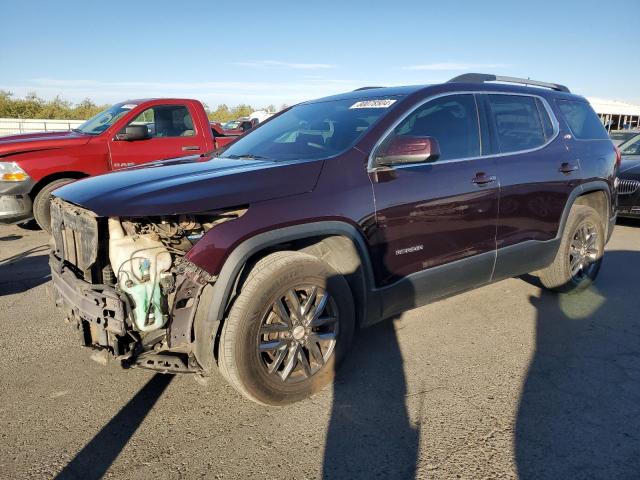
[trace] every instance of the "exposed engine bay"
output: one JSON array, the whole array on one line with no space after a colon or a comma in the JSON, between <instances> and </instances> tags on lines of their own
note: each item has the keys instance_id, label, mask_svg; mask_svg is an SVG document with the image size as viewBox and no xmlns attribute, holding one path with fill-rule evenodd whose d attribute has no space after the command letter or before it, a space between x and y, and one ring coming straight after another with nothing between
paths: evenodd
<instances>
[{"instance_id":1,"label":"exposed engine bay","mask_svg":"<svg viewBox=\"0 0 640 480\"><path fill-rule=\"evenodd\" d=\"M199 367L191 351L193 340L193 324L199 300L205 287L215 282L215 278L184 259L185 255L207 231L219 224L240 217L247 209L229 210L204 214L141 218L101 218L89 211L55 198L51 208L54 245L50 260L58 305L66 311L67 321L76 327L83 344L96 350L95 359L104 363L110 357L116 357L125 367L138 366L169 372L199 372Z\"/></svg>"}]
</instances>

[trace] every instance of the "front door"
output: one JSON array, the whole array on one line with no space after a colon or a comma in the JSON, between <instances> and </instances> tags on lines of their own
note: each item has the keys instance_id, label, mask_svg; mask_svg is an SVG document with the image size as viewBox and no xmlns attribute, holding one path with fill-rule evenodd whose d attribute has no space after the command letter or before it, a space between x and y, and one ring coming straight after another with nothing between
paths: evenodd
<instances>
[{"instance_id":1,"label":"front door","mask_svg":"<svg viewBox=\"0 0 640 480\"><path fill-rule=\"evenodd\" d=\"M389 291L383 295L383 314L388 315L404 309L420 305L435 298L476 286L490 280L495 257L499 191L499 179L495 171L495 158L483 158L478 112L474 94L457 94L436 98L419 107L395 127L391 135L430 136L437 140L441 153L440 158L433 162L372 169L371 173L376 207L376 227L370 239L373 248L374 266L378 284Z\"/></svg>"},{"instance_id":2,"label":"front door","mask_svg":"<svg viewBox=\"0 0 640 480\"><path fill-rule=\"evenodd\" d=\"M130 141L112 139L109 144L112 168L118 169L146 163L151 161L202 153L202 135L197 136L192 116L187 106L179 105L160 105L148 108L135 118L129 125L146 125L149 131L150 137L144 140Z\"/></svg>"}]
</instances>

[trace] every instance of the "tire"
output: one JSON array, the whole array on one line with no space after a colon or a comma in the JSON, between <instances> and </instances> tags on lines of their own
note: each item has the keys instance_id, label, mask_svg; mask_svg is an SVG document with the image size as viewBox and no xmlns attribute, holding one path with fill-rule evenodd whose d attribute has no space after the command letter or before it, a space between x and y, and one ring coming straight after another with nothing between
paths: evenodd
<instances>
[{"instance_id":1,"label":"tire","mask_svg":"<svg viewBox=\"0 0 640 480\"><path fill-rule=\"evenodd\" d=\"M218 347L218 364L222 374L235 389L251 400L264 405L281 406L301 400L320 390L333 380L336 368L346 353L352 340L355 322L355 311L352 295L346 280L325 262L311 255L299 252L288 251L271 254L259 261L251 270L223 325ZM291 307L296 298L299 303L297 310ZM306 317L303 312L308 306L309 313ZM297 316L295 311L300 311L303 315ZM292 302L291 294L296 295Z\"/></svg>"},{"instance_id":2,"label":"tire","mask_svg":"<svg viewBox=\"0 0 640 480\"><path fill-rule=\"evenodd\" d=\"M597 276L601 266L605 243L605 229L601 217L593 208L583 205L575 205L571 209L557 254L552 264L539 272L541 282L545 288L562 293L573 293L581 291L589 287ZM579 263L585 266L579 268Z\"/></svg>"},{"instance_id":3,"label":"tire","mask_svg":"<svg viewBox=\"0 0 640 480\"><path fill-rule=\"evenodd\" d=\"M56 189L75 180L70 178L62 178L53 181L43 187L34 198L33 205L33 212L34 218L41 229L51 234L51 218L50 213L51 193Z\"/></svg>"}]
</instances>

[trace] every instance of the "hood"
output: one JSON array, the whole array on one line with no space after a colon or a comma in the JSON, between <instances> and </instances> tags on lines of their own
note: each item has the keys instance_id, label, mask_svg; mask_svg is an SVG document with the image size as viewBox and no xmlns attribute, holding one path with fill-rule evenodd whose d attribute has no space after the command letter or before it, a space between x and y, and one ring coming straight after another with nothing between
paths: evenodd
<instances>
[{"instance_id":1,"label":"hood","mask_svg":"<svg viewBox=\"0 0 640 480\"><path fill-rule=\"evenodd\" d=\"M75 132L41 132L39 133L34 133L15 135L0 137L0 157L5 155L19 153L66 147L86 144L93 136Z\"/></svg>"},{"instance_id":2,"label":"hood","mask_svg":"<svg viewBox=\"0 0 640 480\"><path fill-rule=\"evenodd\" d=\"M81 180L55 190L54 195L105 217L123 217L152 216L197 213L238 206L307 192L314 189L324 161L286 162L212 158L205 161L198 157L149 164L145 167L124 170Z\"/></svg>"},{"instance_id":3,"label":"hood","mask_svg":"<svg viewBox=\"0 0 640 480\"><path fill-rule=\"evenodd\" d=\"M640 179L640 155L628 155L622 157L622 161L619 170L619 177L622 178L636 179Z\"/></svg>"}]
</instances>

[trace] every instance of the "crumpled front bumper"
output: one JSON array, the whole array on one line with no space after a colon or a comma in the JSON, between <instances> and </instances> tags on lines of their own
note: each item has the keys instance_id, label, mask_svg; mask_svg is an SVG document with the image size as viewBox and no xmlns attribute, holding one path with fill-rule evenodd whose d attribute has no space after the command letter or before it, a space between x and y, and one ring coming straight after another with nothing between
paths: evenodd
<instances>
[{"instance_id":1,"label":"crumpled front bumper","mask_svg":"<svg viewBox=\"0 0 640 480\"><path fill-rule=\"evenodd\" d=\"M119 356L123 354L121 343L118 338L126 335L126 328L127 312L125 304L114 289L105 285L93 285L78 278L71 269L64 266L60 260L51 253L50 258L51 273L56 305L63 310L68 321L77 327L82 345L106 348L112 351L115 356Z\"/></svg>"},{"instance_id":2,"label":"crumpled front bumper","mask_svg":"<svg viewBox=\"0 0 640 480\"><path fill-rule=\"evenodd\" d=\"M78 277L71 268L52 253L49 260L56 306L63 311L67 322L73 326L77 333L81 345L95 349L96 353L92 358L104 364L111 358L119 361L124 368L139 367L155 370L164 373L199 373L202 369L188 357L188 349L181 349L180 343L177 339L180 335L179 329L168 332L176 347L174 351L149 349L150 345L145 343L150 337L142 338L139 332L134 331L131 317L132 307L130 301L125 294L119 293L112 286L93 284L85 281ZM174 312L176 319L192 323L194 313L191 308L185 308ZM191 282L186 281L185 289L189 291L200 290L200 286L191 287ZM183 293L178 296L188 298L196 293ZM160 336L155 339L160 340L166 333L158 330Z\"/></svg>"},{"instance_id":3,"label":"crumpled front bumper","mask_svg":"<svg viewBox=\"0 0 640 480\"><path fill-rule=\"evenodd\" d=\"M32 208L32 202L30 194L35 182L31 179L21 182L8 182L0 181L0 223L15 223L29 219L33 217Z\"/></svg>"}]
</instances>

